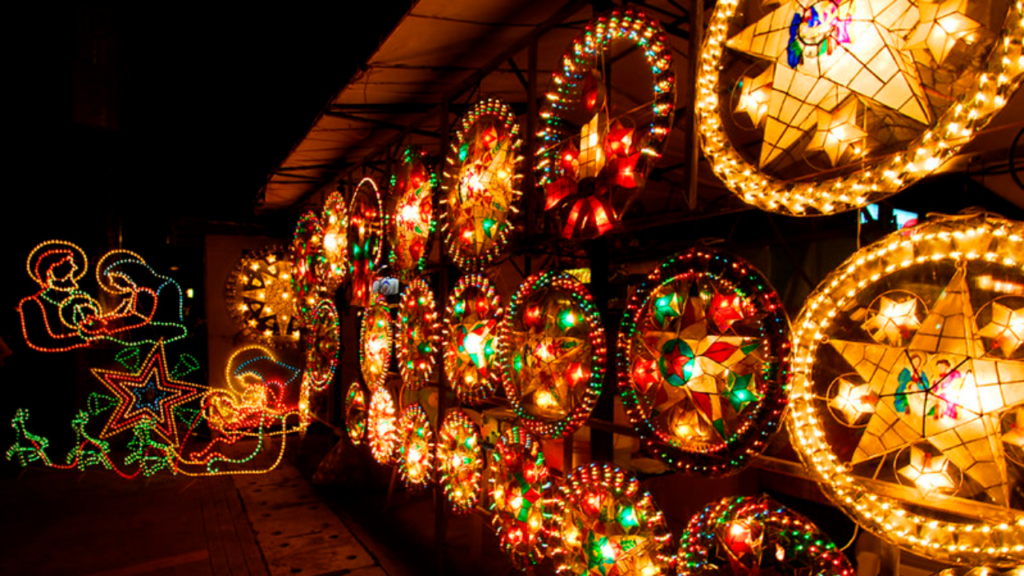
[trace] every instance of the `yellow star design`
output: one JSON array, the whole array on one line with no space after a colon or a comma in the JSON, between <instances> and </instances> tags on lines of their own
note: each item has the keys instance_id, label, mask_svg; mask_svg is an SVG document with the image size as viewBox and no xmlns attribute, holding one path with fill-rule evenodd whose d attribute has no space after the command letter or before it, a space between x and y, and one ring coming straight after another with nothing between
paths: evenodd
<instances>
[{"instance_id":1,"label":"yellow star design","mask_svg":"<svg viewBox=\"0 0 1024 576\"><path fill-rule=\"evenodd\" d=\"M845 379L840 379L838 383L838 391L835 397L829 401L830 406L841 413L848 424L853 425L863 414L874 413L874 405L870 398L870 384L854 384Z\"/></svg>"},{"instance_id":2,"label":"yellow star design","mask_svg":"<svg viewBox=\"0 0 1024 576\"><path fill-rule=\"evenodd\" d=\"M867 133L857 125L857 98L849 98L844 105L831 112L821 109L817 109L817 128L806 148L806 152L822 151L826 154L833 166L837 165L840 159L850 147L866 138Z\"/></svg>"},{"instance_id":3,"label":"yellow star design","mask_svg":"<svg viewBox=\"0 0 1024 576\"><path fill-rule=\"evenodd\" d=\"M974 31L980 28L982 24L966 15L968 0L945 0L947 1L933 3L926 1L919 3L920 20L907 39L907 48L913 50L928 50L938 65L942 65L959 40L969 41Z\"/></svg>"},{"instance_id":4,"label":"yellow star design","mask_svg":"<svg viewBox=\"0 0 1024 576\"><path fill-rule=\"evenodd\" d=\"M907 298L902 300L882 296L879 300L879 310L875 312L869 312L868 318L861 326L875 341L896 346L901 345L906 338L921 326L917 316L917 308L918 300L914 297Z\"/></svg>"},{"instance_id":5,"label":"yellow star design","mask_svg":"<svg viewBox=\"0 0 1024 576\"><path fill-rule=\"evenodd\" d=\"M253 266L253 273L259 275L259 281L262 287L249 289L242 292L243 297L264 303L259 313L259 319L275 317L278 335L283 336L288 335L288 330L294 307L294 301L291 283L291 263L287 260L268 257L265 267L255 262Z\"/></svg>"},{"instance_id":6,"label":"yellow star design","mask_svg":"<svg viewBox=\"0 0 1024 576\"><path fill-rule=\"evenodd\" d=\"M878 402L851 460L854 465L923 441L929 442L966 475L975 481L992 500L1001 505L1008 505L1010 488L1005 455L1001 439L1000 416L1024 403L1024 362L985 359L969 296L965 270L961 269L952 278L915 335L905 347L837 340L829 342L869 385Z\"/></svg>"},{"instance_id":7,"label":"yellow star design","mask_svg":"<svg viewBox=\"0 0 1024 576\"><path fill-rule=\"evenodd\" d=\"M832 4L828 1L790 0L728 40L727 44L730 48L773 63L771 92L759 165L764 167L801 141L816 124L818 110L830 113L852 93L872 104L885 107L926 125L931 124L932 114L913 57L905 48L905 40L895 30L917 10L908 0L889 2L881 0L845 0L815 28L802 23L794 40L802 46L802 56L794 67L790 65L791 28L795 19L813 8L823 15ZM838 40L830 35L838 28L848 33L849 41Z\"/></svg>"},{"instance_id":8,"label":"yellow star design","mask_svg":"<svg viewBox=\"0 0 1024 576\"><path fill-rule=\"evenodd\" d=\"M949 473L948 468L949 460L943 456L934 456L916 447L911 447L910 463L900 468L897 472L912 482L926 495L935 492L949 492L955 489L956 485Z\"/></svg>"},{"instance_id":9,"label":"yellow star design","mask_svg":"<svg viewBox=\"0 0 1024 576\"><path fill-rule=\"evenodd\" d=\"M992 338L1005 357L1009 358L1024 342L1024 308L1012 309L996 301L992 305L992 320L978 332L979 337Z\"/></svg>"},{"instance_id":10,"label":"yellow star design","mask_svg":"<svg viewBox=\"0 0 1024 576\"><path fill-rule=\"evenodd\" d=\"M741 81L741 94L735 108L735 113L745 113L756 127L760 127L768 110L768 103L771 93L772 70L770 68L756 76L744 76Z\"/></svg>"}]
</instances>

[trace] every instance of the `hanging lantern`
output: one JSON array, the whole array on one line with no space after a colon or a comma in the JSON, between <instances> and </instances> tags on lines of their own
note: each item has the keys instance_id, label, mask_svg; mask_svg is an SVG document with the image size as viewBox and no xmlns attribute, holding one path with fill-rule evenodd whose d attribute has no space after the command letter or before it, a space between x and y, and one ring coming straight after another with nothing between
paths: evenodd
<instances>
[{"instance_id":1,"label":"hanging lantern","mask_svg":"<svg viewBox=\"0 0 1024 576\"><path fill-rule=\"evenodd\" d=\"M502 330L499 360L503 368L505 391L523 425L536 434L546 437L560 437L572 434L590 414L600 394L605 368L605 336L600 317L590 295L582 284L566 273L547 272L527 278L514 295Z\"/></svg>"},{"instance_id":2,"label":"hanging lantern","mask_svg":"<svg viewBox=\"0 0 1024 576\"><path fill-rule=\"evenodd\" d=\"M337 310L332 301L324 299L319 301L313 310L306 343L306 381L314 391L323 391L333 381L338 361L340 342L340 329Z\"/></svg>"},{"instance_id":3,"label":"hanging lantern","mask_svg":"<svg viewBox=\"0 0 1024 576\"><path fill-rule=\"evenodd\" d=\"M377 270L382 248L382 233L384 217L377 185L372 178L364 178L357 187L350 205L346 241L352 277L352 303L357 306L365 306L370 302L371 284Z\"/></svg>"},{"instance_id":4,"label":"hanging lantern","mask_svg":"<svg viewBox=\"0 0 1024 576\"><path fill-rule=\"evenodd\" d=\"M341 192L335 191L329 195L325 201L320 218L323 235L322 253L324 262L318 280L327 294L333 295L338 287L347 279L349 272L349 256L348 233L349 221L348 210Z\"/></svg>"},{"instance_id":5,"label":"hanging lantern","mask_svg":"<svg viewBox=\"0 0 1024 576\"><path fill-rule=\"evenodd\" d=\"M444 350L444 364L447 380L461 402L471 404L478 404L494 393L501 379L497 358L498 346L498 323L501 316L500 299L492 283L481 275L468 275L461 278L451 293L446 313L446 333L447 339Z\"/></svg>"},{"instance_id":6,"label":"hanging lantern","mask_svg":"<svg viewBox=\"0 0 1024 576\"><path fill-rule=\"evenodd\" d=\"M398 468L403 483L410 489L417 489L425 487L432 480L433 464L433 434L428 417L423 407L418 404L413 404L408 406L403 410L398 423L400 442L398 459L399 463Z\"/></svg>"},{"instance_id":7,"label":"hanging lantern","mask_svg":"<svg viewBox=\"0 0 1024 576\"><path fill-rule=\"evenodd\" d=\"M397 329L397 356L399 371L407 391L414 391L429 383L432 379L437 358L440 327L433 293L423 279L417 278L406 286L399 305Z\"/></svg>"},{"instance_id":8,"label":"hanging lantern","mask_svg":"<svg viewBox=\"0 0 1024 576\"><path fill-rule=\"evenodd\" d=\"M371 392L371 400L367 418L367 437L372 455L379 464L394 464L398 455L400 438L394 398L385 386L380 386Z\"/></svg>"},{"instance_id":9,"label":"hanging lantern","mask_svg":"<svg viewBox=\"0 0 1024 576\"><path fill-rule=\"evenodd\" d=\"M392 176L386 215L386 227L389 246L389 262L398 274L404 276L413 276L421 272L429 254L429 243L434 226L433 197L436 186L436 177L427 164L424 151L414 148L404 150L400 164Z\"/></svg>"},{"instance_id":10,"label":"hanging lantern","mask_svg":"<svg viewBox=\"0 0 1024 576\"><path fill-rule=\"evenodd\" d=\"M762 209L792 215L826 214L857 208L881 200L935 171L954 155L1002 109L1019 85L1024 68L1019 49L1024 32L1020 5L1006 0L982 3L971 0L920 3L902 0L881 7L870 2L798 0L766 7L760 0L717 3L699 58L695 108L703 151L716 174L735 195Z\"/></svg>"},{"instance_id":11,"label":"hanging lantern","mask_svg":"<svg viewBox=\"0 0 1024 576\"><path fill-rule=\"evenodd\" d=\"M440 476L440 483L452 510L459 514L466 514L473 510L480 501L481 477L486 463L484 459L479 429L462 410L456 409L448 412L445 416L438 435L437 456L437 464Z\"/></svg>"},{"instance_id":12,"label":"hanging lantern","mask_svg":"<svg viewBox=\"0 0 1024 576\"><path fill-rule=\"evenodd\" d=\"M544 557L553 507L551 478L544 457L540 442L525 430L514 426L500 436L492 452L488 477L491 485L490 496L493 515L492 523L496 530L502 549L516 568L524 569L537 564Z\"/></svg>"},{"instance_id":13,"label":"hanging lantern","mask_svg":"<svg viewBox=\"0 0 1024 576\"><path fill-rule=\"evenodd\" d=\"M621 219L624 211L641 192L651 170L661 156L668 135L672 128L675 109L676 83L670 47L661 25L641 11L631 8L618 8L595 17L569 47L552 77L549 89L540 111L541 126L536 168L538 181L545 193L545 210L558 213L564 238L600 236L613 228ZM602 67L613 45L626 43L639 47L652 72L651 105L625 113L613 107L605 90ZM583 125L578 133L570 133L570 126Z\"/></svg>"},{"instance_id":14,"label":"hanging lantern","mask_svg":"<svg viewBox=\"0 0 1024 576\"><path fill-rule=\"evenodd\" d=\"M763 451L779 426L786 403L786 385L788 376L789 322L776 292L756 269L741 259L718 249L696 247L669 259L656 268L630 299L619 333L619 379L622 398L634 427L639 431L650 453L682 470L713 476L738 471Z\"/></svg>"},{"instance_id":15,"label":"hanging lantern","mask_svg":"<svg viewBox=\"0 0 1024 576\"><path fill-rule=\"evenodd\" d=\"M294 301L296 297L292 285L292 265L287 253L277 247L268 247L245 253L228 275L225 298L230 313L237 326L250 338L274 346L296 346L300 339L299 319L296 315Z\"/></svg>"},{"instance_id":16,"label":"hanging lantern","mask_svg":"<svg viewBox=\"0 0 1024 576\"><path fill-rule=\"evenodd\" d=\"M480 270L493 261L507 245L512 229L510 218L517 212L520 198L521 160L520 151L522 140L515 112L502 99L493 97L478 102L466 112L456 125L444 168L442 184L444 191L445 247L453 262L464 271Z\"/></svg>"},{"instance_id":17,"label":"hanging lantern","mask_svg":"<svg viewBox=\"0 0 1024 576\"><path fill-rule=\"evenodd\" d=\"M371 391L383 385L386 378L391 359L392 349L391 316L390 310L385 299L379 295L375 295L371 304L364 310L361 323L360 338L360 367L364 380Z\"/></svg>"},{"instance_id":18,"label":"hanging lantern","mask_svg":"<svg viewBox=\"0 0 1024 576\"><path fill-rule=\"evenodd\" d=\"M892 234L854 254L820 284L809 297L794 326L794 370L788 426L793 446L827 495L860 525L892 543L937 561L974 565L1012 565L1024 561L1024 519L1016 493L1023 473L1020 426L1024 419L1024 366L1020 322L1024 309L1024 224L980 214L941 218Z\"/></svg>"},{"instance_id":19,"label":"hanging lantern","mask_svg":"<svg viewBox=\"0 0 1024 576\"><path fill-rule=\"evenodd\" d=\"M345 421L347 432L352 443L357 446L361 445L366 435L367 429L367 416L366 395L363 389L358 382L353 382L350 386L346 396L345 407Z\"/></svg>"},{"instance_id":20,"label":"hanging lantern","mask_svg":"<svg viewBox=\"0 0 1024 576\"><path fill-rule=\"evenodd\" d=\"M317 302L318 278L324 275L327 264L323 254L323 231L318 217L313 211L307 211L298 220L292 241L290 257L292 265L291 283L294 295L293 304L296 314L304 325L312 320L313 309Z\"/></svg>"}]
</instances>

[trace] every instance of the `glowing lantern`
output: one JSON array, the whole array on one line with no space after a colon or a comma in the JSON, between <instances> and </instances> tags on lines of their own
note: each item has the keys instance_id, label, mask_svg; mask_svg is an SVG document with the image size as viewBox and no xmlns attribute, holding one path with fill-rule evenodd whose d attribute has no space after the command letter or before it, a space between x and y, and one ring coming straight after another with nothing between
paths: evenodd
<instances>
[{"instance_id":1,"label":"glowing lantern","mask_svg":"<svg viewBox=\"0 0 1024 576\"><path fill-rule=\"evenodd\" d=\"M537 439L521 428L513 427L500 436L491 457L489 476L491 486L492 522L497 531L502 549L516 567L523 568L536 564L543 558L552 506L551 495L551 481L540 444Z\"/></svg>"},{"instance_id":2,"label":"glowing lantern","mask_svg":"<svg viewBox=\"0 0 1024 576\"><path fill-rule=\"evenodd\" d=\"M501 316L500 299L491 282L481 275L468 275L462 277L452 291L446 313L446 342L444 346L444 365L448 381L461 401L471 404L476 404L493 394L500 381L500 369L497 363L498 339L498 321Z\"/></svg>"},{"instance_id":3,"label":"glowing lantern","mask_svg":"<svg viewBox=\"0 0 1024 576\"><path fill-rule=\"evenodd\" d=\"M402 479L406 486L412 489L417 489L425 486L432 480L433 464L433 434L428 417L422 406L418 404L408 405L402 412L398 424L401 443L399 447L399 471Z\"/></svg>"},{"instance_id":4,"label":"glowing lantern","mask_svg":"<svg viewBox=\"0 0 1024 576\"><path fill-rule=\"evenodd\" d=\"M364 380L371 391L382 385L386 379L392 351L391 314L385 299L381 295L376 295L371 305L364 310L361 323L360 338L360 366Z\"/></svg>"},{"instance_id":5,"label":"glowing lantern","mask_svg":"<svg viewBox=\"0 0 1024 576\"><path fill-rule=\"evenodd\" d=\"M346 395L345 408L345 422L348 435L354 446L358 446L363 442L367 429L367 415L366 396L364 391L358 382L352 382Z\"/></svg>"},{"instance_id":6,"label":"glowing lantern","mask_svg":"<svg viewBox=\"0 0 1024 576\"><path fill-rule=\"evenodd\" d=\"M480 500L481 478L486 462L483 455L478 428L462 410L457 409L448 412L445 416L438 435L437 457L440 480L445 496L454 512L464 514L473 510Z\"/></svg>"},{"instance_id":7,"label":"glowing lantern","mask_svg":"<svg viewBox=\"0 0 1024 576\"><path fill-rule=\"evenodd\" d=\"M435 177L425 161L425 155L420 149L408 148L403 153L402 160L393 176L389 194L386 229L390 248L388 259L391 265L399 275L414 275L421 272L429 254L429 241L434 228L433 197L436 184Z\"/></svg>"},{"instance_id":8,"label":"glowing lantern","mask_svg":"<svg viewBox=\"0 0 1024 576\"><path fill-rule=\"evenodd\" d=\"M352 277L352 303L358 306L366 306L370 301L370 289L381 254L383 219L380 196L375 181L369 178L364 178L357 187L351 201L346 238Z\"/></svg>"},{"instance_id":9,"label":"glowing lantern","mask_svg":"<svg viewBox=\"0 0 1024 576\"><path fill-rule=\"evenodd\" d=\"M410 391L418 389L431 381L436 361L440 336L440 326L438 321L434 296L429 287L423 279L418 278L406 285L399 307L399 319L397 329L398 344L397 349L399 371L406 389Z\"/></svg>"},{"instance_id":10,"label":"glowing lantern","mask_svg":"<svg viewBox=\"0 0 1024 576\"><path fill-rule=\"evenodd\" d=\"M286 252L274 247L267 247L262 249L245 253L229 274L226 289L226 301L232 317L240 328L252 339L276 346L295 346L300 342L299 320L296 315L294 301L296 297L292 285L292 264Z\"/></svg>"}]
</instances>

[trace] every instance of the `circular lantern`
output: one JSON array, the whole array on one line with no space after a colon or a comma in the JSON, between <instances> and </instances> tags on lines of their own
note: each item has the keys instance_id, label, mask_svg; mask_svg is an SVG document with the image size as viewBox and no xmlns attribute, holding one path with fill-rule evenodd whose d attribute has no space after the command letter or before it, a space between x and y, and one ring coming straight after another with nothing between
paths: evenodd
<instances>
[{"instance_id":1,"label":"circular lantern","mask_svg":"<svg viewBox=\"0 0 1024 576\"><path fill-rule=\"evenodd\" d=\"M380 386L371 392L371 401L367 418L367 436L372 455L376 461L382 464L394 464L398 451L398 446L401 439L399 433L394 399L386 387Z\"/></svg>"},{"instance_id":2,"label":"circular lantern","mask_svg":"<svg viewBox=\"0 0 1024 576\"><path fill-rule=\"evenodd\" d=\"M605 336L598 311L584 285L566 273L547 272L527 279L513 296L500 338L500 362L503 368L505 391L517 414L527 428L541 436L557 437L571 435L590 414L601 391L605 367Z\"/></svg>"},{"instance_id":3,"label":"circular lantern","mask_svg":"<svg viewBox=\"0 0 1024 576\"><path fill-rule=\"evenodd\" d=\"M922 5L906 0L880 7L869 2L800 0L779 4L748 0L717 3L700 55L695 106L703 150L716 173L733 193L762 209L794 215L825 214L860 207L879 200L928 175L959 151L1004 106L1018 85L1024 68L1017 52L1023 36L1020 5L1004 0L984 4L970 0Z\"/></svg>"},{"instance_id":4,"label":"circular lantern","mask_svg":"<svg viewBox=\"0 0 1024 576\"><path fill-rule=\"evenodd\" d=\"M794 375L788 424L795 449L828 496L860 525L911 552L947 563L1008 565L1024 562L1024 516L1019 495L1024 438L1024 352L1022 348L1024 305L1024 224L983 215L940 218L893 234L855 253L812 292L794 326Z\"/></svg>"},{"instance_id":5,"label":"circular lantern","mask_svg":"<svg viewBox=\"0 0 1024 576\"><path fill-rule=\"evenodd\" d=\"M373 298L372 304L365 309L362 317L360 333L360 365L363 378L371 391L383 385L386 378L391 359L392 349L391 317L390 310L385 299L378 295Z\"/></svg>"},{"instance_id":6,"label":"circular lantern","mask_svg":"<svg viewBox=\"0 0 1024 576\"><path fill-rule=\"evenodd\" d=\"M691 519L682 537L677 569L679 576L714 576L761 574L782 574L798 576L854 576L855 572L850 563L834 543L806 518L766 496L756 497L729 497L709 505Z\"/></svg>"},{"instance_id":7,"label":"circular lantern","mask_svg":"<svg viewBox=\"0 0 1024 576\"><path fill-rule=\"evenodd\" d=\"M462 276L452 291L446 313L446 342L444 350L444 366L448 382L460 400L465 403L476 404L491 396L501 381L500 370L497 360L498 340L498 324L501 312L500 299L492 283L480 274Z\"/></svg>"},{"instance_id":8,"label":"circular lantern","mask_svg":"<svg viewBox=\"0 0 1024 576\"><path fill-rule=\"evenodd\" d=\"M433 464L433 435L428 417L423 407L418 404L413 404L408 406L402 411L398 425L400 437L399 456L399 471L403 482L408 488L415 489L425 487L431 480Z\"/></svg>"},{"instance_id":9,"label":"circular lantern","mask_svg":"<svg viewBox=\"0 0 1024 576\"><path fill-rule=\"evenodd\" d=\"M551 556L559 573L601 576L620 574L658 575L669 574L674 562L671 537L663 516L648 492L642 488L636 479L614 465L593 462L573 470L561 488L561 498L557 499L552 528Z\"/></svg>"},{"instance_id":10,"label":"circular lantern","mask_svg":"<svg viewBox=\"0 0 1024 576\"><path fill-rule=\"evenodd\" d=\"M325 201L320 219L323 235L323 257L326 265L321 268L319 281L328 294L333 294L348 276L349 259L348 230L349 222L347 206L341 193L336 191L329 195Z\"/></svg>"},{"instance_id":11,"label":"circular lantern","mask_svg":"<svg viewBox=\"0 0 1024 576\"><path fill-rule=\"evenodd\" d=\"M660 157L673 123L676 85L670 48L661 25L641 11L631 8L619 8L595 17L569 47L553 75L548 93L540 111L542 126L538 135L541 147L537 152L537 178L545 193L545 210L558 210L564 237L591 237L603 234L612 228L643 188L650 171ZM607 98L603 67L614 55L613 47L639 48L653 74L648 105L634 108L635 102L628 103L629 111L614 109Z\"/></svg>"},{"instance_id":12,"label":"circular lantern","mask_svg":"<svg viewBox=\"0 0 1024 576\"><path fill-rule=\"evenodd\" d=\"M491 486L490 494L494 515L491 519L499 537L502 549L517 568L523 569L536 564L543 558L551 516L551 480L540 442L521 427L513 427L500 436L493 452L488 476Z\"/></svg>"},{"instance_id":13,"label":"circular lantern","mask_svg":"<svg viewBox=\"0 0 1024 576\"><path fill-rule=\"evenodd\" d=\"M424 152L415 148L409 148L403 153L402 160L392 178L387 214L387 235L390 247L389 262L396 272L403 275L414 275L422 271L429 253L429 240L434 227L433 212L433 196L436 183L435 176L427 165Z\"/></svg>"},{"instance_id":14,"label":"circular lantern","mask_svg":"<svg viewBox=\"0 0 1024 576\"><path fill-rule=\"evenodd\" d=\"M462 410L456 409L448 412L445 416L438 435L437 456L440 480L444 493L454 512L464 514L473 510L480 500L481 478L485 462L478 428Z\"/></svg>"},{"instance_id":15,"label":"circular lantern","mask_svg":"<svg viewBox=\"0 0 1024 576\"><path fill-rule=\"evenodd\" d=\"M740 469L764 450L779 426L786 403L786 385L788 376L789 322L776 292L759 272L743 260L719 250L702 247L683 252L658 266L630 299L619 333L619 383L630 419L652 453L676 467L691 472L715 476Z\"/></svg>"},{"instance_id":16,"label":"circular lantern","mask_svg":"<svg viewBox=\"0 0 1024 576\"><path fill-rule=\"evenodd\" d=\"M292 268L291 261L284 251L276 247L269 246L252 252L246 251L229 274L226 286L225 299L232 318L247 336L258 341L277 346L295 346L300 338L299 321L295 314L293 289L291 282Z\"/></svg>"},{"instance_id":17,"label":"circular lantern","mask_svg":"<svg viewBox=\"0 0 1024 576\"><path fill-rule=\"evenodd\" d=\"M446 160L443 182L445 211L445 247L453 262L463 270L479 270L491 263L507 244L512 230L511 217L516 212L521 195L520 182L520 151L522 140L515 113L507 103L496 97L477 102L457 123Z\"/></svg>"},{"instance_id":18,"label":"circular lantern","mask_svg":"<svg viewBox=\"0 0 1024 576\"><path fill-rule=\"evenodd\" d=\"M438 341L440 337L440 325L438 321L434 295L424 280L417 278L407 285L400 302L397 330L397 355L399 370L404 384L409 391L417 390L432 380L436 360Z\"/></svg>"},{"instance_id":19,"label":"circular lantern","mask_svg":"<svg viewBox=\"0 0 1024 576\"><path fill-rule=\"evenodd\" d=\"M317 215L311 211L306 211L299 219L295 229L291 246L291 254L292 270L291 281L294 292L294 308L304 324L311 320L316 300L316 295L319 277L324 275L327 265L323 252L323 231Z\"/></svg>"},{"instance_id":20,"label":"circular lantern","mask_svg":"<svg viewBox=\"0 0 1024 576\"><path fill-rule=\"evenodd\" d=\"M337 309L331 300L320 300L313 310L306 351L306 374L308 383L314 390L323 391L332 381L337 367L340 343L340 329Z\"/></svg>"},{"instance_id":21,"label":"circular lantern","mask_svg":"<svg viewBox=\"0 0 1024 576\"><path fill-rule=\"evenodd\" d=\"M358 446L362 443L367 430L367 418L366 395L363 389L358 382L353 382L350 386L346 395L345 408L345 422L348 435L354 446Z\"/></svg>"},{"instance_id":22,"label":"circular lantern","mask_svg":"<svg viewBox=\"0 0 1024 576\"><path fill-rule=\"evenodd\" d=\"M352 199L349 212L346 243L352 275L352 300L356 305L365 306L370 300L370 289L381 254L383 216L380 197L375 181L370 178L364 178L357 187Z\"/></svg>"}]
</instances>

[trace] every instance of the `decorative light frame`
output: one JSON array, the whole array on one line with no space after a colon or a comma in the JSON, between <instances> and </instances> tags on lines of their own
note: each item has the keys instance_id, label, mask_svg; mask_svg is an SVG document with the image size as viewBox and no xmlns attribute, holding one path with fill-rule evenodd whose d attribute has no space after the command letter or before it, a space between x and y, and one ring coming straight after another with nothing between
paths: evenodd
<instances>
[{"instance_id":1,"label":"decorative light frame","mask_svg":"<svg viewBox=\"0 0 1024 576\"><path fill-rule=\"evenodd\" d=\"M441 327L436 309L436 302L433 292L423 278L417 278L406 285L399 304L397 327L397 361L402 380L406 390L413 391L423 387L432 380L437 362L438 344L441 337Z\"/></svg>"},{"instance_id":2,"label":"decorative light frame","mask_svg":"<svg viewBox=\"0 0 1024 576\"><path fill-rule=\"evenodd\" d=\"M1024 224L980 214L936 219L912 228L894 233L855 253L827 277L808 298L793 328L793 376L787 425L792 444L812 477L835 504L864 528L897 545L920 555L944 562L978 565L1011 565L1024 561L1024 515L1008 508L1004 514L984 513L971 521L958 522L926 514L923 509L878 491L874 481L859 478L834 452L823 424L830 416L818 409L814 377L818 348L829 342L829 329L857 302L857 295L888 275L919 266L994 266L1020 277L1024 274Z\"/></svg>"},{"instance_id":3,"label":"decorative light frame","mask_svg":"<svg viewBox=\"0 0 1024 576\"><path fill-rule=\"evenodd\" d=\"M444 368L448 383L461 402L473 405L480 403L493 394L501 383L501 369L498 361L500 322L502 315L499 296L492 282L481 274L470 274L460 278L450 294L445 316ZM488 337L483 341L471 343L480 350L468 350L465 341L471 328L460 320L470 313L477 318L476 326L484 322ZM482 366L478 364L478 359L482 360ZM473 385L468 384L470 378ZM492 354L487 353L488 348Z\"/></svg>"},{"instance_id":4,"label":"decorative light frame","mask_svg":"<svg viewBox=\"0 0 1024 576\"><path fill-rule=\"evenodd\" d=\"M794 215L827 214L860 208L895 193L934 171L951 158L1001 110L1020 83L1024 67L1021 46L1024 35L1024 9L1019 2L1011 2L1002 32L987 60L988 68L945 114L936 120L934 126L906 145L904 152L870 162L852 173L836 177L797 182L788 182L765 175L757 166L747 161L730 142L722 122L719 77L730 23L739 8L740 0L723 0L718 2L710 20L699 57L695 109L702 149L712 168L728 189L748 203L768 211Z\"/></svg>"},{"instance_id":5,"label":"decorative light frame","mask_svg":"<svg viewBox=\"0 0 1024 576\"><path fill-rule=\"evenodd\" d=\"M501 324L499 348L499 363L502 367L505 392L516 414L526 428L537 435L548 438L569 436L582 425L593 409L602 390L607 355L604 330L599 313L591 295L579 281L564 272L549 271L529 277L522 283L512 299L505 318ZM531 413L522 401L521 373L530 370L521 352L513 349L515 335L524 332L522 326L526 327L526 332L538 332L538 327L526 326L521 315L531 311L524 310L524 305L535 294L553 290L568 296L574 310L563 311L573 322L565 330L575 327L577 313L588 329L583 338L591 348L589 358L584 358L589 368L589 374L584 381L572 384L579 391L573 393L573 409L567 416L553 421L541 418ZM547 332L548 325L545 319L537 319L545 323L539 327L539 332ZM581 396L576 402L577 393Z\"/></svg>"},{"instance_id":6,"label":"decorative light frame","mask_svg":"<svg viewBox=\"0 0 1024 576\"><path fill-rule=\"evenodd\" d=\"M592 462L575 468L560 487L561 495L556 499L555 510L552 519L550 554L558 573L602 575L614 568L618 573L653 575L671 575L676 562L671 535L664 517L649 492L643 489L637 479L617 466L605 463ZM636 542L629 548L613 543L608 536L635 536L650 540L650 546L645 546L645 555L639 559L635 557ZM586 528L602 521L605 527L598 531ZM630 559L631 566L623 567L618 564L624 559ZM595 555L600 558L596 566L591 561ZM627 553L621 557L609 556L621 552Z\"/></svg>"},{"instance_id":7,"label":"decorative light frame","mask_svg":"<svg viewBox=\"0 0 1024 576\"><path fill-rule=\"evenodd\" d=\"M502 98L490 97L475 103L459 120L453 133L441 180L444 244L449 257L461 270L470 272L481 270L493 262L508 244L513 228L510 220L518 211L518 204L522 195L520 184L522 178L521 131L514 111ZM499 150L487 153L500 153L503 145L507 148L504 168L507 173L502 180L507 180L509 199L504 210L493 208L489 214L501 215L501 219L487 217L481 222L474 216L471 241L464 238L465 231L455 230L457 211L468 203L463 176L468 167L478 167L482 159L468 157L465 149L470 145L466 142L478 124L491 119L497 120L503 130L493 147ZM492 220L491 226L498 228L495 235L481 228L485 238L476 243L478 225L486 228L487 220ZM486 245L489 240L490 246L483 250L475 250L466 246L471 242L476 246Z\"/></svg>"},{"instance_id":8,"label":"decorative light frame","mask_svg":"<svg viewBox=\"0 0 1024 576\"><path fill-rule=\"evenodd\" d=\"M737 472L763 452L779 428L787 402L789 371L789 320L777 292L757 269L741 258L723 250L703 246L692 248L669 258L656 267L631 296L621 322L618 341L618 378L621 397L633 427L639 432L649 453L680 470L714 477ZM755 368L750 375L756 377L754 393L745 398L736 412L737 428L715 445L709 442L676 446L677 434L652 421L644 400L643 384L637 382L636 346L643 346L644 330L658 325L655 294L662 294L662 287L684 281L691 291L696 287L699 292L701 322L717 328L711 336L716 336L706 351L693 350L694 358L686 366L696 363L724 342L742 351L745 342L757 343L760 369ZM689 294L682 294L680 310L664 307L668 315L682 315L691 312ZM688 383L672 384L659 373L650 387L684 386ZM725 375L738 373L725 364ZM731 402L730 398L719 392L721 402ZM738 323L743 329L741 334L734 328Z\"/></svg>"},{"instance_id":9,"label":"decorative light frame","mask_svg":"<svg viewBox=\"0 0 1024 576\"><path fill-rule=\"evenodd\" d=\"M438 434L436 459L440 483L452 510L457 514L467 514L475 509L480 500L482 475L486 465L478 427L461 408L448 411L445 415Z\"/></svg>"}]
</instances>

